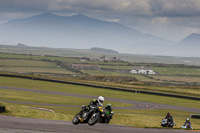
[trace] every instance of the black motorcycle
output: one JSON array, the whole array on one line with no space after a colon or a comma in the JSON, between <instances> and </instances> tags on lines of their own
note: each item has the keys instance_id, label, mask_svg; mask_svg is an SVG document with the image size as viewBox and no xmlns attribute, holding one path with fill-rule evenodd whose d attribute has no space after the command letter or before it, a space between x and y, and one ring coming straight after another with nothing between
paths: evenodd
<instances>
[{"instance_id":1,"label":"black motorcycle","mask_svg":"<svg viewBox=\"0 0 200 133\"><path fill-rule=\"evenodd\" d=\"M97 123L100 119L103 113L103 107L98 104L97 105L97 106L92 108L92 112L93 111L89 116L88 119L89 117L88 124L89 125L91 126Z\"/></svg>"},{"instance_id":2,"label":"black motorcycle","mask_svg":"<svg viewBox=\"0 0 200 133\"><path fill-rule=\"evenodd\" d=\"M100 117L103 112L103 110L102 105L101 107L98 103L97 106L90 106L90 110L85 109L85 107L81 109L84 111L81 113L76 114L74 118L72 119L72 123L76 125L76 124L83 123L88 123L89 125L93 125L99 121Z\"/></svg>"}]
</instances>

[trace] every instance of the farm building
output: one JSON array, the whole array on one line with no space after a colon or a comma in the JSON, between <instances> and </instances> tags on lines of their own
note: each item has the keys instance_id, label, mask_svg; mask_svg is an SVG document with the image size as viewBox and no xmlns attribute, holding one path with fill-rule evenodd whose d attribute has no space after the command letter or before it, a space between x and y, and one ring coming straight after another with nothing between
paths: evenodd
<instances>
[{"instance_id":1,"label":"farm building","mask_svg":"<svg viewBox=\"0 0 200 133\"><path fill-rule=\"evenodd\" d=\"M90 58L86 57L82 57L81 59L80 57L80 61L90 61Z\"/></svg>"},{"instance_id":2,"label":"farm building","mask_svg":"<svg viewBox=\"0 0 200 133\"><path fill-rule=\"evenodd\" d=\"M157 74L152 70L154 69L149 68L139 67L134 67L130 72L130 73L141 74Z\"/></svg>"},{"instance_id":3,"label":"farm building","mask_svg":"<svg viewBox=\"0 0 200 133\"><path fill-rule=\"evenodd\" d=\"M101 68L101 67L97 65L85 64L71 64L71 68L85 70L100 70Z\"/></svg>"}]
</instances>

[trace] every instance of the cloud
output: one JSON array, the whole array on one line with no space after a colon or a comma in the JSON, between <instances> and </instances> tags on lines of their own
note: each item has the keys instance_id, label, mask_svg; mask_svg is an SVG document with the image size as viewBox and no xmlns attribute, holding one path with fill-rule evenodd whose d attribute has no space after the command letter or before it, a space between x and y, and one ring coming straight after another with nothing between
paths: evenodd
<instances>
[{"instance_id":1,"label":"cloud","mask_svg":"<svg viewBox=\"0 0 200 133\"><path fill-rule=\"evenodd\" d=\"M112 13L119 14L128 14L141 15L145 15L150 14L150 7L148 3L149 0L144 0L140 1L136 0L83 0L85 1L79 0L60 0L56 1L50 1L53 3L49 5L48 10L57 11L64 11L77 12L92 13L90 12L97 13L107 13L114 14Z\"/></svg>"},{"instance_id":2,"label":"cloud","mask_svg":"<svg viewBox=\"0 0 200 133\"><path fill-rule=\"evenodd\" d=\"M196 16L200 16L200 1L198 0L150 0L151 11L156 15L160 16L177 17L187 17Z\"/></svg>"},{"instance_id":3,"label":"cloud","mask_svg":"<svg viewBox=\"0 0 200 133\"><path fill-rule=\"evenodd\" d=\"M49 0L36 0L32 1L24 0L0 0L0 11L3 12L8 12L6 11L12 12L10 11L16 12L35 11L39 11L46 10L48 6L48 2L47 1Z\"/></svg>"},{"instance_id":4,"label":"cloud","mask_svg":"<svg viewBox=\"0 0 200 133\"><path fill-rule=\"evenodd\" d=\"M200 0L35 0L31 1L25 0L0 0L0 11L26 11L30 12L39 11L48 12L46 11L53 12L75 12L92 13L90 12L99 13L112 13L128 15L137 16L149 16L147 17L156 16L169 16L167 17L174 16L185 16L189 17L194 16L200 16Z\"/></svg>"},{"instance_id":5,"label":"cloud","mask_svg":"<svg viewBox=\"0 0 200 133\"><path fill-rule=\"evenodd\" d=\"M191 32L200 32L200 0L0 0L0 22L4 22L6 20L26 17L45 12L50 12L63 15L69 15L81 13L98 19L107 20L114 22L119 22L123 24L127 25L135 29L140 30L147 33L152 33L168 39L180 38ZM172 33L171 28L176 29L184 33L179 32L179 37L173 37L174 30Z\"/></svg>"}]
</instances>

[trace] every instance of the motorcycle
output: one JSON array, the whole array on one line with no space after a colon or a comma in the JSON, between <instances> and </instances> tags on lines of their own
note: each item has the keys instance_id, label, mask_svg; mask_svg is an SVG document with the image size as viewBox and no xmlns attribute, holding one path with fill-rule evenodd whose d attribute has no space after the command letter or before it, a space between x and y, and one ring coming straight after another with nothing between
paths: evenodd
<instances>
[{"instance_id":1,"label":"motorcycle","mask_svg":"<svg viewBox=\"0 0 200 133\"><path fill-rule=\"evenodd\" d=\"M97 106L92 108L93 111L89 117L88 124L89 125L91 126L95 124L100 120L101 116L103 116L104 112L103 114L103 110L102 105L101 107L98 103Z\"/></svg>"},{"instance_id":2,"label":"motorcycle","mask_svg":"<svg viewBox=\"0 0 200 133\"><path fill-rule=\"evenodd\" d=\"M181 126L181 128L186 129L194 129L192 127L186 126Z\"/></svg>"},{"instance_id":3,"label":"motorcycle","mask_svg":"<svg viewBox=\"0 0 200 133\"><path fill-rule=\"evenodd\" d=\"M194 129L188 124L181 126L181 128L186 129Z\"/></svg>"},{"instance_id":4,"label":"motorcycle","mask_svg":"<svg viewBox=\"0 0 200 133\"><path fill-rule=\"evenodd\" d=\"M94 106L90 106L90 110L92 111L87 110L85 106L82 107L82 111L84 112L76 114L72 120L72 123L76 125L80 123L88 123L88 125L92 125L91 126L98 122L100 118L103 113L103 110L102 105L101 107L98 103L97 106L93 107Z\"/></svg>"},{"instance_id":5,"label":"motorcycle","mask_svg":"<svg viewBox=\"0 0 200 133\"><path fill-rule=\"evenodd\" d=\"M162 119L161 124L161 126L166 127L172 127L172 129L175 125L175 122L171 123L169 123L167 119Z\"/></svg>"}]
</instances>

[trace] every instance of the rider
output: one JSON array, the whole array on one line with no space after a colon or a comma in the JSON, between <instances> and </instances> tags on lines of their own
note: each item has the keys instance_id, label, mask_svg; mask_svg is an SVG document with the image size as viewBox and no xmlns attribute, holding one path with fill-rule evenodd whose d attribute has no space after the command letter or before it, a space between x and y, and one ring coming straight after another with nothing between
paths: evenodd
<instances>
[{"instance_id":1,"label":"rider","mask_svg":"<svg viewBox=\"0 0 200 133\"><path fill-rule=\"evenodd\" d=\"M97 105L98 104L103 107L104 97L100 96L99 95L98 99L94 99L91 101L90 102L90 103L87 107L91 108L91 105L93 107Z\"/></svg>"},{"instance_id":2,"label":"rider","mask_svg":"<svg viewBox=\"0 0 200 133\"><path fill-rule=\"evenodd\" d=\"M90 101L90 104L86 107L89 107L89 111L86 117L84 118L86 118L93 112L93 108L97 106L97 104L98 104L103 107L104 97L100 96L99 95L98 99L92 99L94 100ZM82 111L82 110L81 109L81 111Z\"/></svg>"},{"instance_id":3,"label":"rider","mask_svg":"<svg viewBox=\"0 0 200 133\"><path fill-rule=\"evenodd\" d=\"M110 103L109 102L105 108L106 109L110 111L111 113L112 109L112 108Z\"/></svg>"},{"instance_id":4,"label":"rider","mask_svg":"<svg viewBox=\"0 0 200 133\"><path fill-rule=\"evenodd\" d=\"M111 104L109 102L105 108L105 109L109 111L109 114L111 114L112 110ZM112 119L112 115L110 115L110 119Z\"/></svg>"},{"instance_id":5,"label":"rider","mask_svg":"<svg viewBox=\"0 0 200 133\"><path fill-rule=\"evenodd\" d=\"M189 118L187 118L185 124L184 122L183 126L187 126L192 129L191 123Z\"/></svg>"},{"instance_id":6,"label":"rider","mask_svg":"<svg viewBox=\"0 0 200 133\"><path fill-rule=\"evenodd\" d=\"M169 112L168 112L166 117L164 118L167 119L168 125L172 125L173 123L173 118Z\"/></svg>"},{"instance_id":7,"label":"rider","mask_svg":"<svg viewBox=\"0 0 200 133\"><path fill-rule=\"evenodd\" d=\"M82 118L82 114L84 111L88 111L88 108L84 105L82 105L82 109L79 113Z\"/></svg>"}]
</instances>

